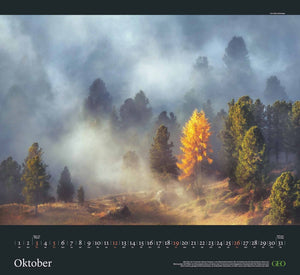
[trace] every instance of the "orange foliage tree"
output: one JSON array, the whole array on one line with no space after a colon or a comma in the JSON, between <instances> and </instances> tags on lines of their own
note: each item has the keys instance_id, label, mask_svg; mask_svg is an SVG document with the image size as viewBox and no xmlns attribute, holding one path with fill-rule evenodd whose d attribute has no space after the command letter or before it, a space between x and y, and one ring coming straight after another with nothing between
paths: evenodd
<instances>
[{"instance_id":1,"label":"orange foliage tree","mask_svg":"<svg viewBox=\"0 0 300 275\"><path fill-rule=\"evenodd\" d=\"M179 157L179 161L177 164L178 168L182 171L178 179L181 180L188 178L193 177L194 181L194 188L197 188L199 192L199 185L197 179L201 169L201 163L206 162L211 164L213 160L208 155L213 151L209 142L209 138L211 134L210 129L210 125L203 111L199 112L195 109L191 117L188 121L183 128L181 141L182 145L181 149L182 153ZM187 187L189 188L193 185L191 184Z\"/></svg>"}]
</instances>

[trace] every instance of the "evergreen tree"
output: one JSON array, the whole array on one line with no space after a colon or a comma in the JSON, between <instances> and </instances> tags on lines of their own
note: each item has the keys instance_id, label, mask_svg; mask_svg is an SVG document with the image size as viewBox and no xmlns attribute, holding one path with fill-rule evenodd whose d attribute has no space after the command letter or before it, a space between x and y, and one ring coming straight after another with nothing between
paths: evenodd
<instances>
[{"instance_id":1,"label":"evergreen tree","mask_svg":"<svg viewBox=\"0 0 300 275\"><path fill-rule=\"evenodd\" d=\"M202 104L202 108L204 112L206 115L206 116L210 122L211 122L214 117L214 112L212 106L211 100L208 99L206 102L207 103Z\"/></svg>"},{"instance_id":2,"label":"evergreen tree","mask_svg":"<svg viewBox=\"0 0 300 275\"><path fill-rule=\"evenodd\" d=\"M152 116L152 109L150 106L149 99L144 95L146 94L142 91L141 91L135 95L134 99L130 98L126 99L120 108L121 127L124 129L127 129L131 127L145 127L149 122Z\"/></svg>"},{"instance_id":3,"label":"evergreen tree","mask_svg":"<svg viewBox=\"0 0 300 275\"><path fill-rule=\"evenodd\" d=\"M177 123L177 119L173 112L170 112L168 116L168 114L166 111L162 111L159 115L155 123L156 130L160 125L164 125L171 131L177 131L179 127L179 124Z\"/></svg>"},{"instance_id":4,"label":"evergreen tree","mask_svg":"<svg viewBox=\"0 0 300 275\"><path fill-rule=\"evenodd\" d=\"M300 177L300 101L295 101L292 107L292 111L290 112L291 126L292 128L291 135L293 139L291 143L291 147L294 152L295 152L296 156L296 173L299 179Z\"/></svg>"},{"instance_id":5,"label":"evergreen tree","mask_svg":"<svg viewBox=\"0 0 300 275\"><path fill-rule=\"evenodd\" d=\"M225 49L225 53L223 59L223 60L227 67L230 71L236 73L238 72L243 73L247 73L251 71L250 63L248 55L248 51L244 40L243 37L234 36L228 44L227 48Z\"/></svg>"},{"instance_id":6,"label":"evergreen tree","mask_svg":"<svg viewBox=\"0 0 300 275\"><path fill-rule=\"evenodd\" d=\"M21 202L23 199L22 194L22 190L24 186L23 182L21 180L21 166L15 161L14 161L12 157L8 157L7 159L2 161L0 165L0 203L6 203Z\"/></svg>"},{"instance_id":7,"label":"evergreen tree","mask_svg":"<svg viewBox=\"0 0 300 275\"><path fill-rule=\"evenodd\" d=\"M259 100L261 99L257 99L254 104L253 107L253 113L255 124L256 125L259 127L263 134L264 134L265 127L266 121L265 105Z\"/></svg>"},{"instance_id":8,"label":"evergreen tree","mask_svg":"<svg viewBox=\"0 0 300 275\"><path fill-rule=\"evenodd\" d=\"M50 186L49 181L51 176L46 172L47 165L43 163L42 157L43 153L42 148L40 148L38 143L33 143L29 149L27 158L25 160L24 168L22 178L25 184L22 194L24 195L26 203L35 205L35 212L37 215L37 206L41 203L46 202L49 197L48 192Z\"/></svg>"},{"instance_id":9,"label":"evergreen tree","mask_svg":"<svg viewBox=\"0 0 300 275\"><path fill-rule=\"evenodd\" d=\"M214 159L213 165L215 169L223 175L223 176L226 175L225 162L224 164L225 153L224 148L222 142L222 130L224 129L225 125L225 121L227 118L227 113L223 110L225 109L221 109L214 117L211 124L211 130L212 134L210 139L211 141L212 148L214 148L212 155L212 159Z\"/></svg>"},{"instance_id":10,"label":"evergreen tree","mask_svg":"<svg viewBox=\"0 0 300 275\"><path fill-rule=\"evenodd\" d=\"M184 121L189 119L189 118L192 114L193 110L198 109L200 109L202 104L202 99L200 94L197 90L193 88L184 94L182 106L182 112L184 116L183 119Z\"/></svg>"},{"instance_id":11,"label":"evergreen tree","mask_svg":"<svg viewBox=\"0 0 300 275\"><path fill-rule=\"evenodd\" d=\"M269 159L270 157L271 153L274 149L274 142L273 135L274 131L273 126L274 128L273 121L274 111L271 105L268 105L266 108L265 115L266 119L265 124L264 134L266 146L266 153L268 157Z\"/></svg>"},{"instance_id":12,"label":"evergreen tree","mask_svg":"<svg viewBox=\"0 0 300 275\"><path fill-rule=\"evenodd\" d=\"M253 106L251 98L248 96L242 96L236 103L233 99L229 104L229 112L226 120L225 121L225 128L223 132L222 130L222 135L224 150L226 154L226 166L227 174L230 178L231 183L236 182L235 175L235 171L238 163L239 151L241 147L245 134L255 123L253 113Z\"/></svg>"},{"instance_id":13,"label":"evergreen tree","mask_svg":"<svg viewBox=\"0 0 300 275\"><path fill-rule=\"evenodd\" d=\"M92 84L89 89L89 94L84 103L84 109L85 115L93 119L97 122L99 122L101 118L101 116L106 116L106 117L111 113L112 109L112 100L111 96L107 90L106 87L105 83L99 78L98 77Z\"/></svg>"},{"instance_id":14,"label":"evergreen tree","mask_svg":"<svg viewBox=\"0 0 300 275\"><path fill-rule=\"evenodd\" d=\"M267 79L266 87L264 91L264 97L265 103L270 104L274 103L277 100L283 101L284 100L288 100L288 97L283 86L281 86L280 81L276 76L272 76Z\"/></svg>"},{"instance_id":15,"label":"evergreen tree","mask_svg":"<svg viewBox=\"0 0 300 275\"><path fill-rule=\"evenodd\" d=\"M71 176L68 168L66 167L64 167L64 169L61 174L57 188L58 201L59 200L61 200L65 202L72 202L73 200L74 190L74 186L71 180Z\"/></svg>"},{"instance_id":16,"label":"evergreen tree","mask_svg":"<svg viewBox=\"0 0 300 275\"><path fill-rule=\"evenodd\" d=\"M284 172L279 176L275 182L272 187L270 198L271 209L269 214L270 220L272 224L286 224L289 220L293 218L294 214L294 205L297 199L296 195L297 189L296 189L299 184L290 172Z\"/></svg>"},{"instance_id":17,"label":"evergreen tree","mask_svg":"<svg viewBox=\"0 0 300 275\"><path fill-rule=\"evenodd\" d=\"M126 129L130 127L138 125L137 124L137 113L134 100L131 98L129 98L124 101L124 102L120 107L120 111L121 125L123 129Z\"/></svg>"},{"instance_id":18,"label":"evergreen tree","mask_svg":"<svg viewBox=\"0 0 300 275\"><path fill-rule=\"evenodd\" d=\"M239 156L238 163L236 171L236 181L240 186L244 186L248 185L253 188L258 185L261 184L263 177L265 150L264 138L260 130L257 126L252 126L246 133L242 143L241 148L239 151Z\"/></svg>"},{"instance_id":19,"label":"evergreen tree","mask_svg":"<svg viewBox=\"0 0 300 275\"><path fill-rule=\"evenodd\" d=\"M83 204L85 200L85 196L83 187L81 185L77 191L77 199L79 204Z\"/></svg>"},{"instance_id":20,"label":"evergreen tree","mask_svg":"<svg viewBox=\"0 0 300 275\"><path fill-rule=\"evenodd\" d=\"M209 66L208 59L206 56L199 56L196 61L194 65L194 69L201 72L205 72L204 73L208 71L209 70Z\"/></svg>"},{"instance_id":21,"label":"evergreen tree","mask_svg":"<svg viewBox=\"0 0 300 275\"><path fill-rule=\"evenodd\" d=\"M120 129L120 123L116 108L115 107L114 105L110 114L109 120L111 128L114 131L116 131Z\"/></svg>"},{"instance_id":22,"label":"evergreen tree","mask_svg":"<svg viewBox=\"0 0 300 275\"><path fill-rule=\"evenodd\" d=\"M173 112L170 112L168 116L168 114L166 111L162 111L155 122L155 127L154 125L155 130L153 128L153 131L156 131L156 129L158 129L160 125L165 125L168 129L170 133L170 141L172 141L174 146L173 149L173 150L175 153L176 154L179 149L180 143L180 126L178 122L177 123L177 119Z\"/></svg>"},{"instance_id":23,"label":"evergreen tree","mask_svg":"<svg viewBox=\"0 0 300 275\"><path fill-rule=\"evenodd\" d=\"M269 151L275 153L276 159L278 163L279 159L279 152L286 152L286 160L291 147L289 145L291 141L290 140L291 134L289 130L290 115L289 115L292 109L292 104L285 101L276 101L272 106L268 108L269 116L267 121L269 129L270 145L269 143L270 148Z\"/></svg>"},{"instance_id":24,"label":"evergreen tree","mask_svg":"<svg viewBox=\"0 0 300 275\"><path fill-rule=\"evenodd\" d=\"M143 91L139 91L135 96L134 100L136 109L138 116L137 118L138 120L139 125L143 125L147 124L150 120L152 116L152 109L150 106L149 99L148 99Z\"/></svg>"},{"instance_id":25,"label":"evergreen tree","mask_svg":"<svg viewBox=\"0 0 300 275\"><path fill-rule=\"evenodd\" d=\"M169 179L177 179L178 174L179 174L177 165L176 164L177 159L173 156L172 152L173 142L169 143L169 139L170 135L166 126L160 125L153 140L153 144L151 145L150 152L150 166L152 171L155 176L159 178L161 182L163 182Z\"/></svg>"}]
</instances>

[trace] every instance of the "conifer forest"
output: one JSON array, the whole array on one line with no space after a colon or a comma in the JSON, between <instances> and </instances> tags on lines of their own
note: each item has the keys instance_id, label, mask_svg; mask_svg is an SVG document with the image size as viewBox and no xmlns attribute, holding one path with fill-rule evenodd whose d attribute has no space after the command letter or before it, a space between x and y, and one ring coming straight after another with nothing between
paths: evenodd
<instances>
[{"instance_id":1,"label":"conifer forest","mask_svg":"<svg viewBox=\"0 0 300 275\"><path fill-rule=\"evenodd\" d=\"M300 224L300 33L300 16L232 15L101 15L94 16L74 15L0 15L0 224L7 225L118 225L122 224L139 225L283 225Z\"/></svg>"}]
</instances>

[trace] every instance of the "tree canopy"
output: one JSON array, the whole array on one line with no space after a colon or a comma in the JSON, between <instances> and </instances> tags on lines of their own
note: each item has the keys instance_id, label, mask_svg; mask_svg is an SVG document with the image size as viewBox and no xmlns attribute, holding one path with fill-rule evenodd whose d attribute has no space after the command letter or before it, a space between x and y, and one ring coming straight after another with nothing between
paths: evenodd
<instances>
[{"instance_id":1,"label":"tree canopy","mask_svg":"<svg viewBox=\"0 0 300 275\"><path fill-rule=\"evenodd\" d=\"M239 71L242 72L249 72L250 70L250 63L248 55L248 51L244 40L243 37L238 36L234 36L229 42L224 55L223 60L229 70L235 72Z\"/></svg>"},{"instance_id":2,"label":"tree canopy","mask_svg":"<svg viewBox=\"0 0 300 275\"><path fill-rule=\"evenodd\" d=\"M108 91L107 92L106 86L102 79L98 78L92 83L92 84L89 89L89 94L84 103L84 110L86 115L94 119L98 122L100 119L101 121L101 116L107 116L111 113L112 109L112 100L111 96Z\"/></svg>"},{"instance_id":3,"label":"tree canopy","mask_svg":"<svg viewBox=\"0 0 300 275\"><path fill-rule=\"evenodd\" d=\"M121 127L124 129L127 129L131 127L143 127L148 124L152 116L152 108L150 107L149 100L143 91L141 91L135 95L134 99L130 98L126 99L120 108Z\"/></svg>"},{"instance_id":4,"label":"tree canopy","mask_svg":"<svg viewBox=\"0 0 300 275\"><path fill-rule=\"evenodd\" d=\"M159 178L161 181L165 181L168 179L177 179L178 173L178 169L176 164L177 160L173 155L172 151L173 143L169 143L169 139L170 135L166 126L160 125L156 132L156 134L153 139L153 143L150 149L150 167L155 176Z\"/></svg>"},{"instance_id":5,"label":"tree canopy","mask_svg":"<svg viewBox=\"0 0 300 275\"><path fill-rule=\"evenodd\" d=\"M64 167L64 168L61 174L57 188L58 201L59 200L61 200L65 202L69 202L73 201L73 197L75 190L74 191L74 186L71 180L71 176L68 167Z\"/></svg>"},{"instance_id":6,"label":"tree canopy","mask_svg":"<svg viewBox=\"0 0 300 275\"><path fill-rule=\"evenodd\" d=\"M36 212L37 210L37 205L41 203L46 202L49 197L48 193L50 186L49 180L51 176L46 172L47 165L43 163L42 157L43 153L42 148L40 148L38 142L32 144L28 151L28 155L25 160L24 169L23 173L22 178L25 184L23 191L23 194L27 203L32 204L36 206Z\"/></svg>"},{"instance_id":7,"label":"tree canopy","mask_svg":"<svg viewBox=\"0 0 300 275\"><path fill-rule=\"evenodd\" d=\"M294 212L294 203L296 202L297 186L300 182L296 180L290 172L284 172L279 176L275 182L272 187L270 198L271 209L269 214L271 223L274 224L286 224L289 220L293 218Z\"/></svg>"},{"instance_id":8,"label":"tree canopy","mask_svg":"<svg viewBox=\"0 0 300 275\"><path fill-rule=\"evenodd\" d=\"M22 195L23 183L21 180L21 167L12 157L8 157L7 159L2 161L0 165L0 203L6 203L21 202L23 199Z\"/></svg>"},{"instance_id":9,"label":"tree canopy","mask_svg":"<svg viewBox=\"0 0 300 275\"><path fill-rule=\"evenodd\" d=\"M253 126L247 131L243 140L239 154L238 163L236 171L236 177L237 183L241 186L251 185L251 187L255 188L255 186L261 184L263 175L265 156L265 148L264 139L260 129L258 126Z\"/></svg>"},{"instance_id":10,"label":"tree canopy","mask_svg":"<svg viewBox=\"0 0 300 275\"><path fill-rule=\"evenodd\" d=\"M182 153L179 157L179 161L177 165L181 171L179 178L181 180L188 178L192 176L194 180L194 187L198 188L197 178L201 168L200 163L208 162L210 165L213 161L210 157L210 153L212 153L212 150L209 139L211 135L210 129L210 125L203 111L198 112L196 108L188 121L183 128L182 133L183 134L181 139L182 147L181 146Z\"/></svg>"}]
</instances>

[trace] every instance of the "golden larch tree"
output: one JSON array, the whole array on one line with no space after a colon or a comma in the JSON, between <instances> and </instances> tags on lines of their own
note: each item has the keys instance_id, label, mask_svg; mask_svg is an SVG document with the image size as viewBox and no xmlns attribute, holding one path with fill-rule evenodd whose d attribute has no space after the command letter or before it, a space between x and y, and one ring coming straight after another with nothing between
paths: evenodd
<instances>
[{"instance_id":1,"label":"golden larch tree","mask_svg":"<svg viewBox=\"0 0 300 275\"><path fill-rule=\"evenodd\" d=\"M205 113L202 111L198 112L196 108L188 121L183 128L181 140L182 147L180 148L182 153L179 157L179 161L177 165L181 171L179 178L181 180L188 178L192 176L195 180L194 184L198 187L197 178L201 168L201 164L204 160L211 164L213 160L209 156L212 150L209 140L211 135L210 128L210 124L205 116ZM188 188L192 186L189 184Z\"/></svg>"}]
</instances>

